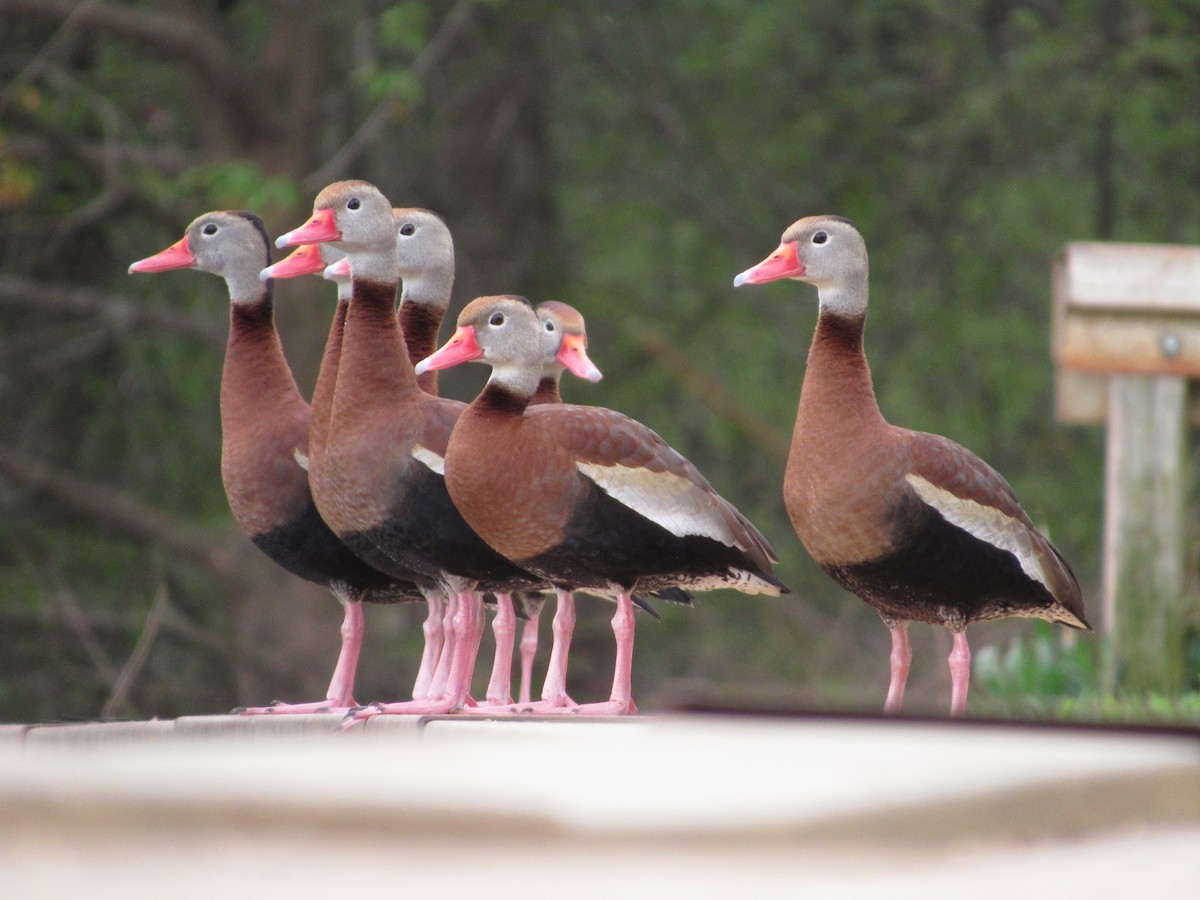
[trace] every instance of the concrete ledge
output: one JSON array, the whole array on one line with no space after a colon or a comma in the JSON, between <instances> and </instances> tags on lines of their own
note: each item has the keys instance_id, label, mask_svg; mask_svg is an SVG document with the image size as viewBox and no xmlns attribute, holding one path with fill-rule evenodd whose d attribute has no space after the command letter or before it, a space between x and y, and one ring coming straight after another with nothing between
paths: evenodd
<instances>
[{"instance_id":1,"label":"concrete ledge","mask_svg":"<svg viewBox=\"0 0 1200 900\"><path fill-rule=\"evenodd\" d=\"M211 896L235 877L241 893L323 895L352 886L355 891L421 890L437 895L541 896L684 893L704 897L812 890L815 896L859 890L914 897L944 882L942 872L992 871L992 881L972 879L971 898L1034 893L1039 879L1053 878L1055 897L1122 895L1123 877L1138 896L1192 897L1200 871L1200 743L1193 735L865 720L674 716L611 720L378 717L351 731L337 732L340 716L189 717L173 721L29 727L22 742L0 733L0 895L82 895L99 882L123 896Z\"/></svg>"}]
</instances>

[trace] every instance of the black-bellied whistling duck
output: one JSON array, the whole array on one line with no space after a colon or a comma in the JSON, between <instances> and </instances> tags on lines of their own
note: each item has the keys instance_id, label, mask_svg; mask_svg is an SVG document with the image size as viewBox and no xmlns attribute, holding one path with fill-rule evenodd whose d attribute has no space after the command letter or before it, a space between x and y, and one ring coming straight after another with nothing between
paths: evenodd
<instances>
[{"instance_id":1,"label":"black-bellied whistling duck","mask_svg":"<svg viewBox=\"0 0 1200 900\"><path fill-rule=\"evenodd\" d=\"M443 219L434 212L419 208L394 208L393 215L397 230L397 251L402 286L398 315L410 359L414 364L436 349L438 331L451 297L454 273L454 253L452 237ZM544 599L539 591L521 591L512 594L517 614L525 620L521 639L521 697L529 692L526 672L531 668L536 648L537 622ZM340 257L324 270L324 277L336 281L348 302L352 283L349 262L341 252L326 244L305 245L322 248L322 254ZM437 674L425 696L442 696L451 658L448 654L438 667ZM437 373L431 371L418 376L418 385L429 394L438 395ZM502 655L496 659L495 689L492 693L503 694ZM498 603L490 593L484 600L494 606ZM505 613L498 610L502 630ZM426 635L432 626L426 622ZM453 636L453 628L445 629Z\"/></svg>"},{"instance_id":2,"label":"black-bellied whistling duck","mask_svg":"<svg viewBox=\"0 0 1200 900\"><path fill-rule=\"evenodd\" d=\"M338 286L337 303L312 399L312 415L308 440L308 456L301 461L309 473L310 486L322 479L324 471L324 454L337 377L345 320L352 288L348 265L343 276L336 273L338 262L345 263L344 254L327 244L304 244L285 259L262 270L260 278L289 278L309 274L323 274ZM421 661L412 691L413 699L428 699L433 691L445 641L445 604L442 589L432 580L413 575L421 584L428 611L423 627L424 646ZM436 380L426 384L436 391ZM321 495L319 487L314 493Z\"/></svg>"},{"instance_id":3,"label":"black-bellied whistling duck","mask_svg":"<svg viewBox=\"0 0 1200 900\"><path fill-rule=\"evenodd\" d=\"M569 369L578 377L594 382L602 378L601 372L586 354L586 327L583 317L573 306L557 301L545 301L536 308L542 330L543 366L540 381L530 404L561 403L560 384L562 374ZM570 702L566 689L567 662L576 619L573 592L559 587L556 591L556 608L553 623L553 643L544 686L542 700L553 705L565 705ZM527 620L523 627L520 645L521 657L521 675L519 703L525 705L531 703L532 668L537 649L540 608L539 604L527 608Z\"/></svg>"},{"instance_id":4,"label":"black-bellied whistling duck","mask_svg":"<svg viewBox=\"0 0 1200 900\"><path fill-rule=\"evenodd\" d=\"M602 374L587 355L586 325L582 314L571 305L558 301L546 301L535 307L542 330L543 358L542 375L530 404L561 403L560 383L563 372L570 371L579 378L594 382L601 380ZM555 708L575 705L566 692L567 661L575 623L574 592L558 588L553 626L553 644L541 701L528 709L535 712L542 708ZM526 604L528 618L523 629L521 643L522 678L519 706L529 707L532 662L536 652L539 609ZM688 606L693 602L690 593L673 587L654 592L655 596ZM658 614L646 600L635 594L633 603L658 619Z\"/></svg>"},{"instance_id":5,"label":"black-bellied whistling duck","mask_svg":"<svg viewBox=\"0 0 1200 900\"><path fill-rule=\"evenodd\" d=\"M497 595L496 637L497 657L488 691L488 703L507 704L515 623L511 591L542 587L544 582L498 555L469 528L448 497L442 474L442 462L451 430L464 405L420 391L395 311L397 286L403 266L397 255L397 231L389 202L377 188L359 180L332 184L317 195L311 220L276 241L280 245L330 241L348 256L353 281L324 460L325 472L315 498L322 514L343 541L378 566L372 553L421 570L447 590L454 610L452 662L445 692L438 700L376 705L357 714L446 712L463 706L467 698L482 626L480 589Z\"/></svg>"},{"instance_id":6,"label":"black-bellied whistling duck","mask_svg":"<svg viewBox=\"0 0 1200 900\"><path fill-rule=\"evenodd\" d=\"M830 215L800 219L784 232L780 246L762 262L737 276L734 286L791 278L817 286L819 315L807 364L784 482L784 502L800 540L817 563L841 585L878 609L892 635L891 678L884 711L900 710L911 656L907 630L909 620L944 625L954 634L949 662L952 684L951 715L964 713L970 675L970 653L964 628L972 622L1016 615L1041 618L1089 631L1080 588L1068 564L1048 540L1036 530L1003 477L971 452L944 437L890 426L879 410L862 344L868 297L868 256L863 238L848 220Z\"/></svg>"},{"instance_id":7,"label":"black-bellied whistling duck","mask_svg":"<svg viewBox=\"0 0 1200 900\"><path fill-rule=\"evenodd\" d=\"M458 421L445 458L446 484L455 503L472 527L506 557L561 589L589 589L617 595L617 611L613 621L617 649L613 688L608 702L561 709L566 712L621 715L636 711L630 691L634 624L632 591L679 587L702 590L730 587L749 593L779 594L787 590L772 572L773 551L758 530L712 488L697 469L642 424L609 409L565 404L530 405L542 375L541 325L531 305L523 297L478 297L461 312L454 337L417 369L443 368L476 359L493 366L487 385Z\"/></svg>"},{"instance_id":8,"label":"black-bellied whistling duck","mask_svg":"<svg viewBox=\"0 0 1200 900\"><path fill-rule=\"evenodd\" d=\"M310 408L301 395L283 353L273 318L273 284L259 280L259 272L270 259L270 245L261 221L251 213L222 211L203 214L191 223L184 238L162 252L132 264L129 272L154 272L191 267L222 276L227 282L231 304L230 329L221 385L222 477L232 514L247 536L276 563L301 578L328 586L344 607L341 650L325 700L309 703L272 705L243 712L299 713L348 708L355 704L352 694L363 632L362 600L381 602L421 599L414 585L385 575L357 558L326 526L314 506L305 472L296 457L305 453L309 436Z\"/></svg>"}]
</instances>

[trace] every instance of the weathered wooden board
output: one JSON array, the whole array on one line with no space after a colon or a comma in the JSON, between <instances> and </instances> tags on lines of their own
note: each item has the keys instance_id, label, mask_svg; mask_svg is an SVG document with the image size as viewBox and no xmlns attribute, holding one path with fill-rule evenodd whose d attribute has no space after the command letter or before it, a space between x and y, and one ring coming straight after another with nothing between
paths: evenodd
<instances>
[{"instance_id":1,"label":"weathered wooden board","mask_svg":"<svg viewBox=\"0 0 1200 900\"><path fill-rule=\"evenodd\" d=\"M1189 246L1076 242L1066 245L1056 258L1053 273L1053 348L1055 360L1062 369L1095 373L1157 374L1200 377L1200 247Z\"/></svg>"}]
</instances>

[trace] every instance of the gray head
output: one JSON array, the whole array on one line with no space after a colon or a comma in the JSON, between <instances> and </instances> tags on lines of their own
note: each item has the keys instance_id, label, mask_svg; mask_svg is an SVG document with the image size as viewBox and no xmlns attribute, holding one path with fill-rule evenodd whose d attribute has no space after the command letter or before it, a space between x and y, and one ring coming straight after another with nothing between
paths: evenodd
<instances>
[{"instance_id":1,"label":"gray head","mask_svg":"<svg viewBox=\"0 0 1200 900\"><path fill-rule=\"evenodd\" d=\"M392 211L396 232L396 251L400 277L403 281L405 300L446 308L449 303L455 271L454 244L449 228L440 216L429 210L418 208L397 208Z\"/></svg>"},{"instance_id":2,"label":"gray head","mask_svg":"<svg viewBox=\"0 0 1200 900\"><path fill-rule=\"evenodd\" d=\"M542 377L558 378L564 369L568 369L578 377L595 382L601 380L602 374L586 354L587 340L585 322L581 313L571 305L558 301L544 301L535 308L542 330L543 362Z\"/></svg>"},{"instance_id":3,"label":"gray head","mask_svg":"<svg viewBox=\"0 0 1200 900\"><path fill-rule=\"evenodd\" d=\"M803 218L794 223L783 233L779 247L763 261L737 276L733 285L758 284L786 278L806 282L817 287L821 310L846 316L861 315L866 313L868 290L868 256L864 240L853 224L845 218L827 215Z\"/></svg>"},{"instance_id":4,"label":"gray head","mask_svg":"<svg viewBox=\"0 0 1200 900\"><path fill-rule=\"evenodd\" d=\"M189 225L184 238L160 253L134 263L129 268L129 272L155 272L178 268L193 268L221 276L227 281L231 300L236 303L256 301L262 297L264 288L258 274L270 261L270 244L262 221L252 213L240 211L212 211L199 216Z\"/></svg>"},{"instance_id":5,"label":"gray head","mask_svg":"<svg viewBox=\"0 0 1200 900\"><path fill-rule=\"evenodd\" d=\"M458 316L456 333L439 350L416 366L417 373L445 368L465 362L479 361L491 366L493 370L490 381L500 383L523 395L532 396L541 377L543 353L540 322L528 299L514 295L497 295L477 298L469 303Z\"/></svg>"},{"instance_id":6,"label":"gray head","mask_svg":"<svg viewBox=\"0 0 1200 900\"><path fill-rule=\"evenodd\" d=\"M348 256L355 276L383 282L394 281L398 278L395 249L396 233L391 204L377 187L364 181L342 181L330 185L321 191L314 202L314 213L305 224L281 236L276 243L281 247L305 243L331 242Z\"/></svg>"}]
</instances>

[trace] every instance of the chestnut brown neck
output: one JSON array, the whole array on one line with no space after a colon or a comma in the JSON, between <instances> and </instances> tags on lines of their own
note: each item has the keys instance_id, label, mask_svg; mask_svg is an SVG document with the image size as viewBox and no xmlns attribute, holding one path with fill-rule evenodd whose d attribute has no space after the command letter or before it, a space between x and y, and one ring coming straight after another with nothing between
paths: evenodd
<instances>
[{"instance_id":1,"label":"chestnut brown neck","mask_svg":"<svg viewBox=\"0 0 1200 900\"><path fill-rule=\"evenodd\" d=\"M318 461L324 452L334 400L345 325L349 302L345 300L339 300L336 308L311 401L312 417L309 442L310 470L314 460Z\"/></svg>"},{"instance_id":2,"label":"chestnut brown neck","mask_svg":"<svg viewBox=\"0 0 1200 900\"><path fill-rule=\"evenodd\" d=\"M414 365L430 355L438 348L438 334L445 310L414 302L402 302L399 311L400 324L408 350L409 359ZM430 369L417 377L418 386L427 393L434 396L438 396L438 372Z\"/></svg>"},{"instance_id":3,"label":"chestnut brown neck","mask_svg":"<svg viewBox=\"0 0 1200 900\"><path fill-rule=\"evenodd\" d=\"M845 317L825 312L820 315L810 350L800 399L793 447L808 434L820 431L886 427L886 423L878 407L863 346L865 316Z\"/></svg>"},{"instance_id":4,"label":"chestnut brown neck","mask_svg":"<svg viewBox=\"0 0 1200 900\"><path fill-rule=\"evenodd\" d=\"M559 387L559 378L552 376L543 376L539 383L534 395L530 401L529 405L562 403Z\"/></svg>"},{"instance_id":5,"label":"chestnut brown neck","mask_svg":"<svg viewBox=\"0 0 1200 900\"><path fill-rule=\"evenodd\" d=\"M345 404L362 405L406 399L418 391L415 372L395 312L396 284L370 281L355 277L353 284L353 296L346 316L338 372L334 406L336 411Z\"/></svg>"},{"instance_id":6,"label":"chestnut brown neck","mask_svg":"<svg viewBox=\"0 0 1200 900\"><path fill-rule=\"evenodd\" d=\"M307 425L308 405L301 395L285 358L273 318L273 307L269 294L264 291L261 301L231 304L230 329L221 386L221 409L223 440L227 447L244 435L262 432L264 416L278 417L278 423L289 423L301 418Z\"/></svg>"},{"instance_id":7,"label":"chestnut brown neck","mask_svg":"<svg viewBox=\"0 0 1200 900\"><path fill-rule=\"evenodd\" d=\"M471 405L474 412L491 417L510 418L519 418L531 404L531 397L522 395L499 383L489 382Z\"/></svg>"}]
</instances>

